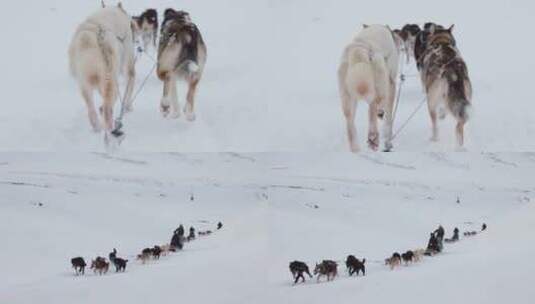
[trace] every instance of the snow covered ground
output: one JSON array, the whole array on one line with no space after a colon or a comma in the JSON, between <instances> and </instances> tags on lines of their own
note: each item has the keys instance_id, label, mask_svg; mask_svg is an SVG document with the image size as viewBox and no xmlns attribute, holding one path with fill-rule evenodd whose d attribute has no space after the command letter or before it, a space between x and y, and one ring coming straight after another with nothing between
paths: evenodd
<instances>
[{"instance_id":1,"label":"snow covered ground","mask_svg":"<svg viewBox=\"0 0 535 304\"><path fill-rule=\"evenodd\" d=\"M138 154L110 156L101 154L35 153L2 153L0 157L0 237L3 246L0 252L0 303L136 303L177 301L188 303L345 303L363 302L444 303L531 303L535 293L531 287L535 249L532 232L535 227L535 188L531 179L535 164L535 154L468 154L414 153L349 155L340 153L272 154ZM425 246L429 232L442 223L449 234L455 225L462 230L476 230L485 221L490 227L486 233L447 247L444 254L392 272L379 262L393 252ZM343 260L349 253L368 258L368 276L350 279L343 270L334 282L317 284L313 281L293 287L287 263L295 259L306 261L310 265L325 258ZM144 265L134 260L135 254L144 247L167 242L172 231L181 223L204 229L213 228L219 220L225 225L221 231L186 245L184 251ZM126 273L95 276L89 270L85 277L74 277L69 258L80 255L87 259L106 254L114 247L131 260Z\"/></svg>"},{"instance_id":2,"label":"snow covered ground","mask_svg":"<svg viewBox=\"0 0 535 304\"><path fill-rule=\"evenodd\" d=\"M445 24L456 23L455 31L459 46L468 64L474 88L475 115L467 130L467 148L472 151L535 151L535 112L533 106L535 95L530 89L535 62L532 55L535 51L535 44L529 39L534 3L527 1L450 1L446 3L421 0L390 1L380 0L363 3L357 1L289 0L187 0L183 1L157 0L124 0L125 8L136 14L149 7L163 8L172 7L188 10L203 32L209 51L208 64L198 97L198 119L195 123L163 120L157 110L162 86L153 74L135 103L135 111L125 121L128 135L122 147L124 151L239 152L289 151L346 151L343 117L340 108L335 75L342 50L362 23L382 23L397 27L408 22L423 22L431 20ZM67 49L75 26L100 5L100 1L47 0L27 2L13 1L5 8L10 12L0 19L4 46L0 51L2 90L0 94L0 150L7 151L103 151L102 137L91 133L82 99L68 72ZM453 135L451 122L442 127L443 141L438 144L430 144L429 118L424 107L395 142L398 151L453 151ZM417 77L410 77L403 92L397 126L407 118L423 97ZM145 56L138 65L138 83L151 70L152 62ZM361 135L366 133L366 105L359 106L358 125ZM416 75L411 67L406 73Z\"/></svg>"}]
</instances>

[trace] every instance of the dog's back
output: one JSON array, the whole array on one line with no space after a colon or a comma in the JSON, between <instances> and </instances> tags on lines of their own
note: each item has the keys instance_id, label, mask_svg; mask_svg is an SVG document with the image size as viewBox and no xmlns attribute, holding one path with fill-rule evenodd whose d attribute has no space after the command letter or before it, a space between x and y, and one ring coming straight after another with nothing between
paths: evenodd
<instances>
[{"instance_id":1,"label":"dog's back","mask_svg":"<svg viewBox=\"0 0 535 304\"><path fill-rule=\"evenodd\" d=\"M397 76L399 59L398 47L396 45L393 34L387 27L378 25L368 26L361 30L350 44L345 49L339 71L339 77L340 85L344 87L354 99L371 101L375 98L377 94L383 94L388 91L389 85L389 78L395 80Z\"/></svg>"},{"instance_id":2,"label":"dog's back","mask_svg":"<svg viewBox=\"0 0 535 304\"><path fill-rule=\"evenodd\" d=\"M467 67L456 45L455 39L451 33L451 29L438 29L428 39L426 51L424 52L422 60L422 76L427 91L429 92L438 87L444 91L446 99L446 104L450 111L457 120L464 122L469 120L470 102L472 95L472 90Z\"/></svg>"},{"instance_id":3,"label":"dog's back","mask_svg":"<svg viewBox=\"0 0 535 304\"><path fill-rule=\"evenodd\" d=\"M203 71L206 60L206 47L201 34L196 25L192 22L188 14L184 12L168 9L165 13L165 17L161 29L161 33L158 54L158 75L162 80L169 76L169 73L175 73L177 76L187 78L199 78Z\"/></svg>"},{"instance_id":4,"label":"dog's back","mask_svg":"<svg viewBox=\"0 0 535 304\"><path fill-rule=\"evenodd\" d=\"M125 29L130 29L130 18L120 8L114 7L106 7L99 10L87 18L78 28L72 40L69 52L71 73L75 77L80 81L88 81L93 84L95 79L101 77L110 77L119 73L120 64L124 59L120 57L123 50L133 46L133 39L131 31L125 31ZM83 79L84 76L90 79Z\"/></svg>"}]
</instances>

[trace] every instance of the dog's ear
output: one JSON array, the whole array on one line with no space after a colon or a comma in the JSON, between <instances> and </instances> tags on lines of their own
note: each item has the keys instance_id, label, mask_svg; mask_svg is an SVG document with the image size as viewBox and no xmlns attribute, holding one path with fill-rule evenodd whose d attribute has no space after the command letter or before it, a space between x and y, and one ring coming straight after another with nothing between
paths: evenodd
<instances>
[{"instance_id":1,"label":"dog's ear","mask_svg":"<svg viewBox=\"0 0 535 304\"><path fill-rule=\"evenodd\" d=\"M448 30L451 34L453 30L455 25L453 23Z\"/></svg>"},{"instance_id":2,"label":"dog's ear","mask_svg":"<svg viewBox=\"0 0 535 304\"><path fill-rule=\"evenodd\" d=\"M435 24L431 24L429 27L429 32L430 34L434 34L437 28Z\"/></svg>"}]
</instances>

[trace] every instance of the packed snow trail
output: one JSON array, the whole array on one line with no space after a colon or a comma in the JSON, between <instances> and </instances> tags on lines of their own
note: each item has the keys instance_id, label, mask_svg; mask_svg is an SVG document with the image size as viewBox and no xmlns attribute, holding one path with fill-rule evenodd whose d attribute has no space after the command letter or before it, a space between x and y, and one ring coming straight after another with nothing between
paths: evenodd
<instances>
[{"instance_id":1,"label":"packed snow trail","mask_svg":"<svg viewBox=\"0 0 535 304\"><path fill-rule=\"evenodd\" d=\"M131 303L160 302L178 298L189 303L293 303L301 301L320 303L335 299L340 303L352 303L356 300L390 302L395 300L416 302L444 292L449 296L436 298L437 303L465 300L474 303L501 303L509 297L517 303L529 303L535 294L527 285L535 266L528 262L535 252L532 234L535 191L531 178L535 163L533 154L454 155L401 153L384 155L314 154L136 154L132 155L4 153L0 157L0 237L4 245L0 255L0 302L11 303L61 303L127 302ZM167 242L179 223L204 229L211 228L220 220L225 228L213 235L187 245L184 251L143 266L132 259L125 273L96 276L89 271L85 277L75 277L70 264L70 258L105 256L115 247L121 255L133 255L146 247ZM328 284L309 283L294 289L287 263L297 259L311 263L327 259L343 260L349 254L368 258L370 262L366 278L340 278ZM477 230L482 222L490 223L488 232L447 247L444 254L395 271L373 262L407 249L425 247L429 232L441 223L449 236L453 227Z\"/></svg>"}]
</instances>

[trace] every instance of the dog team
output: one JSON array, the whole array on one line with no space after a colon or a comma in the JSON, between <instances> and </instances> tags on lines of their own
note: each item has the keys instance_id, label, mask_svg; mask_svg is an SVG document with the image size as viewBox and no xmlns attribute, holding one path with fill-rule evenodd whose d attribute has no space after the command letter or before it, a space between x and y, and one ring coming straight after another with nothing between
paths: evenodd
<instances>
[{"instance_id":1,"label":"dog team","mask_svg":"<svg viewBox=\"0 0 535 304\"><path fill-rule=\"evenodd\" d=\"M161 256L165 256L178 250L182 250L185 242L190 242L196 240L196 231L194 227L190 227L188 236L185 238L185 231L182 223L173 233L170 244L156 245L152 247L143 249L136 257L142 264L146 264L149 260L159 260ZM109 253L109 262L103 257L99 256L92 260L90 268L93 270L94 274L102 275L107 273L111 264L115 265L116 272L125 272L129 260L117 257L117 250L114 248L112 252ZM71 263L76 275L84 275L87 264L83 257L76 257L71 259ZM213 233L211 230L197 232L199 236L207 236ZM217 230L222 229L223 225L220 221L217 225Z\"/></svg>"},{"instance_id":2,"label":"dog team","mask_svg":"<svg viewBox=\"0 0 535 304\"><path fill-rule=\"evenodd\" d=\"M453 33L453 26L448 28L432 23L425 23L423 30L416 24L405 25L401 30L391 30L388 26L376 25L365 25L344 50L338 72L339 87L343 110L346 120L346 126L350 149L354 152L360 151L355 124L356 109L358 101L367 101L369 108L368 145L371 150L377 151L381 145L378 127L378 119L384 119L382 134L384 142L384 151L390 151L393 147L393 122L396 94L396 83L398 78L401 57L404 53L408 63L414 57L426 96L432 129L431 141L439 141L437 119L444 119L449 111L456 120L455 136L458 149L462 149L464 145L464 127L470 116L471 108L472 89L466 65L458 49Z\"/></svg>"},{"instance_id":3,"label":"dog team","mask_svg":"<svg viewBox=\"0 0 535 304\"><path fill-rule=\"evenodd\" d=\"M123 136L119 126L115 123L113 110L116 100L121 97L122 112L130 112L133 108L132 92L134 87L136 73L135 64L135 41L140 41L138 51L143 52L150 46L157 48L156 74L163 84L163 92L160 104L160 111L164 117L177 118L183 113L188 121L195 121L195 95L204 70L207 58L207 49L200 31L187 12L170 9L165 10L160 27L158 20L158 12L154 9L149 9L139 16L130 17L120 2L117 6L107 6L102 2L102 8L85 20L77 29L72 40L69 52L71 73L78 82L82 96L86 104L90 123L95 133L105 129L106 135ZM362 100L368 103L369 121L367 143L372 151L380 150L381 138L384 142L383 151L392 150L395 99L401 54L405 54L407 61L414 57L426 96L431 123L431 141L439 141L437 119L444 119L449 111L456 120L455 132L457 147L462 150L464 143L464 127L470 116L472 91L467 67L458 49L453 33L453 26L448 28L432 23L426 23L422 29L414 23L393 31L386 25L366 25L344 49L338 72L338 85L345 119L350 150L354 152L360 151L355 123L357 103ZM185 107L181 109L178 100L177 83L178 79L187 82L188 88ZM118 77L122 74L126 74L127 82L124 96L120 97ZM97 113L93 97L95 90L102 97L102 105ZM378 119L384 120L383 131L379 133ZM160 30L159 42L157 46L158 29ZM102 116L102 125L98 113Z\"/></svg>"},{"instance_id":4,"label":"dog team","mask_svg":"<svg viewBox=\"0 0 535 304\"><path fill-rule=\"evenodd\" d=\"M122 136L114 119L114 107L116 100L120 97L124 112L133 111L133 101L132 97L136 73L136 54L135 41L141 40L143 47L139 46L138 51L144 52L151 44L155 49L158 32L158 12L151 8L139 16L131 17L120 3L116 6L107 6L102 2L102 8L87 18L77 29L72 39L69 51L70 67L71 73L78 83L83 98L87 107L90 124L96 133L104 129L108 138L109 135ZM163 84L163 95L161 100L160 109L164 117L177 118L183 113L189 121L195 120L195 97L197 88L202 76L207 57L207 49L200 32L187 12L167 9L161 24L160 35L157 53L156 74ZM176 81L183 80L188 84L187 103L183 109L179 107ZM124 96L120 96L119 77L122 73L127 76L127 83ZM93 96L95 91L102 97L102 105L97 112ZM101 122L98 111L102 118Z\"/></svg>"},{"instance_id":5,"label":"dog team","mask_svg":"<svg viewBox=\"0 0 535 304\"><path fill-rule=\"evenodd\" d=\"M420 262L424 256L433 256L442 252L443 248L443 242L452 243L459 241L459 228L454 228L454 235L448 239L444 239L445 231L443 227L439 226L431 235L426 249L421 249L409 250L402 254L395 252L388 258L384 259L384 265L388 266L392 270L402 265L409 266L408 264ZM317 282L320 282L322 277L326 277L326 281L333 281L338 274L338 263L333 260L323 260L322 262L316 263L313 274L317 276ZM305 262L299 261L294 261L289 264L289 269L292 275L294 281L294 285L300 282L305 283L305 273L311 278L313 278L308 266ZM346 268L350 277L355 273L358 277L360 273L364 276L366 275L366 258L360 260L353 255L349 255L345 262ZM478 232L474 231L464 232L464 236L475 236ZM480 232L487 230L487 225L483 224Z\"/></svg>"}]
</instances>

